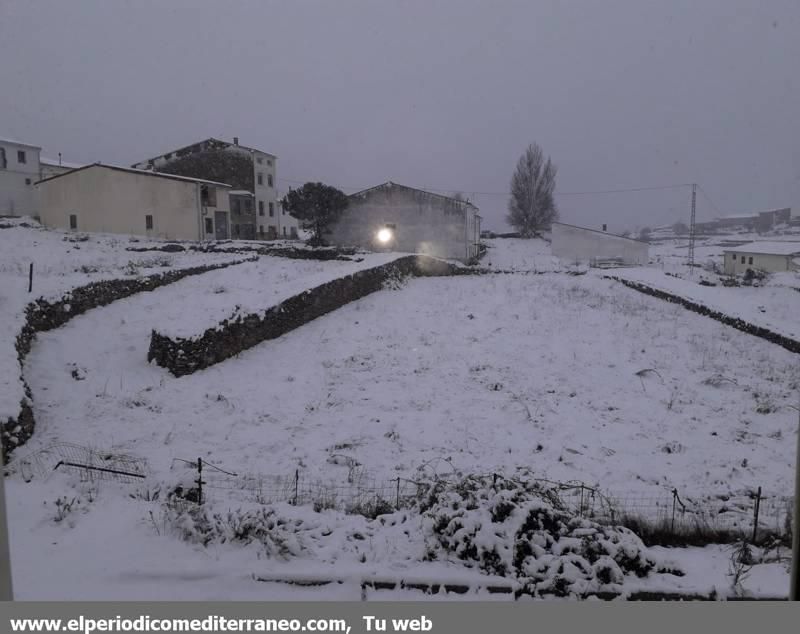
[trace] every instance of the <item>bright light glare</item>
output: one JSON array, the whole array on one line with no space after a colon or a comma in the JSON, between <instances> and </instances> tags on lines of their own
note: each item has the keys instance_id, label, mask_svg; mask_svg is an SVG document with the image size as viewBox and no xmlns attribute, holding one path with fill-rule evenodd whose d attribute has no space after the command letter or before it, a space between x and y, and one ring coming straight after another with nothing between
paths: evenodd
<instances>
[{"instance_id":1,"label":"bright light glare","mask_svg":"<svg viewBox=\"0 0 800 634\"><path fill-rule=\"evenodd\" d=\"M392 237L392 232L388 228L384 228L378 231L377 236L378 240L383 243L386 243L390 241Z\"/></svg>"}]
</instances>

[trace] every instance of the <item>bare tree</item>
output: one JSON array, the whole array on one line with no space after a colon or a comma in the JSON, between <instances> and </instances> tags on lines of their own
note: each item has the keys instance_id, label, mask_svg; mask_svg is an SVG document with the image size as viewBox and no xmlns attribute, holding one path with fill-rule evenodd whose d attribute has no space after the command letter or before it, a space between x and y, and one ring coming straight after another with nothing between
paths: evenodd
<instances>
[{"instance_id":1,"label":"bare tree","mask_svg":"<svg viewBox=\"0 0 800 634\"><path fill-rule=\"evenodd\" d=\"M557 169L549 157L545 160L541 147L534 143L529 146L519 160L511 182L511 197L509 202L507 219L508 223L518 231L523 238L532 238L543 230L548 229L553 221L557 220L558 212L554 198L555 180Z\"/></svg>"}]
</instances>

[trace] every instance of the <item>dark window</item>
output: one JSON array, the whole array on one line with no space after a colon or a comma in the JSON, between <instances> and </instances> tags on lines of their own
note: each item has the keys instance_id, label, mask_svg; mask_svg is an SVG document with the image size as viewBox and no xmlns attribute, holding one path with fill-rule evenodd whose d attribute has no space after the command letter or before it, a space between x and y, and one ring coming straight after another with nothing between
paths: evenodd
<instances>
[{"instance_id":1,"label":"dark window","mask_svg":"<svg viewBox=\"0 0 800 634\"><path fill-rule=\"evenodd\" d=\"M146 215L145 218L146 230L152 230L153 228L153 216L151 215Z\"/></svg>"},{"instance_id":2,"label":"dark window","mask_svg":"<svg viewBox=\"0 0 800 634\"><path fill-rule=\"evenodd\" d=\"M259 201L258 203L259 213L260 216L264 216L265 215L264 208L264 203L263 201Z\"/></svg>"},{"instance_id":3,"label":"dark window","mask_svg":"<svg viewBox=\"0 0 800 634\"><path fill-rule=\"evenodd\" d=\"M207 206L216 206L217 202L216 197L216 188L212 186L204 185L201 188L201 199L202 205Z\"/></svg>"},{"instance_id":4,"label":"dark window","mask_svg":"<svg viewBox=\"0 0 800 634\"><path fill-rule=\"evenodd\" d=\"M237 198L233 198L231 202L231 210L233 214L239 214L240 212L240 207L241 201Z\"/></svg>"},{"instance_id":5,"label":"dark window","mask_svg":"<svg viewBox=\"0 0 800 634\"><path fill-rule=\"evenodd\" d=\"M244 212L249 214L252 210L252 202L249 198L244 200Z\"/></svg>"},{"instance_id":6,"label":"dark window","mask_svg":"<svg viewBox=\"0 0 800 634\"><path fill-rule=\"evenodd\" d=\"M240 232L240 225L238 224L234 224L233 229L234 227L234 234L235 236L239 236Z\"/></svg>"},{"instance_id":7,"label":"dark window","mask_svg":"<svg viewBox=\"0 0 800 634\"><path fill-rule=\"evenodd\" d=\"M268 174L267 179L268 177L268 185L269 187L273 187L273 178L272 174Z\"/></svg>"},{"instance_id":8,"label":"dark window","mask_svg":"<svg viewBox=\"0 0 800 634\"><path fill-rule=\"evenodd\" d=\"M271 159L267 159L267 165L271 166L272 165L272 161Z\"/></svg>"},{"instance_id":9,"label":"dark window","mask_svg":"<svg viewBox=\"0 0 800 634\"><path fill-rule=\"evenodd\" d=\"M753 263L753 257L749 257L749 260L748 262L751 266Z\"/></svg>"},{"instance_id":10,"label":"dark window","mask_svg":"<svg viewBox=\"0 0 800 634\"><path fill-rule=\"evenodd\" d=\"M26 178L25 180L25 184L28 185L32 184L31 183L31 179L30 178Z\"/></svg>"},{"instance_id":11,"label":"dark window","mask_svg":"<svg viewBox=\"0 0 800 634\"><path fill-rule=\"evenodd\" d=\"M263 235L264 233L264 228L262 224L258 229L259 229L259 234Z\"/></svg>"},{"instance_id":12,"label":"dark window","mask_svg":"<svg viewBox=\"0 0 800 634\"><path fill-rule=\"evenodd\" d=\"M69 217L69 221L70 229L74 230L77 229L77 215L72 213Z\"/></svg>"},{"instance_id":13,"label":"dark window","mask_svg":"<svg viewBox=\"0 0 800 634\"><path fill-rule=\"evenodd\" d=\"M274 217L274 204L273 202L269 202L269 215L270 217Z\"/></svg>"},{"instance_id":14,"label":"dark window","mask_svg":"<svg viewBox=\"0 0 800 634\"><path fill-rule=\"evenodd\" d=\"M263 185L263 175L260 171L257 175L257 182L259 185Z\"/></svg>"},{"instance_id":15,"label":"dark window","mask_svg":"<svg viewBox=\"0 0 800 634\"><path fill-rule=\"evenodd\" d=\"M208 234L213 234L214 229L213 228L213 220L210 218L206 218L205 221L205 232Z\"/></svg>"},{"instance_id":16,"label":"dark window","mask_svg":"<svg viewBox=\"0 0 800 634\"><path fill-rule=\"evenodd\" d=\"M0 148L0 169L6 169L7 167L7 162L5 148Z\"/></svg>"},{"instance_id":17,"label":"dark window","mask_svg":"<svg viewBox=\"0 0 800 634\"><path fill-rule=\"evenodd\" d=\"M287 235L287 230L285 226L282 228L283 236L286 237Z\"/></svg>"},{"instance_id":18,"label":"dark window","mask_svg":"<svg viewBox=\"0 0 800 634\"><path fill-rule=\"evenodd\" d=\"M17 159L20 164L24 164L27 162L26 159L26 152L21 150L20 150L18 151L17 152Z\"/></svg>"},{"instance_id":19,"label":"dark window","mask_svg":"<svg viewBox=\"0 0 800 634\"><path fill-rule=\"evenodd\" d=\"M282 210L282 215L286 215L286 211L284 207Z\"/></svg>"},{"instance_id":20,"label":"dark window","mask_svg":"<svg viewBox=\"0 0 800 634\"><path fill-rule=\"evenodd\" d=\"M745 256L741 256L741 263L744 264L745 262Z\"/></svg>"},{"instance_id":21,"label":"dark window","mask_svg":"<svg viewBox=\"0 0 800 634\"><path fill-rule=\"evenodd\" d=\"M257 159L256 159L258 164L262 164L263 160L261 157L257 157Z\"/></svg>"}]
</instances>

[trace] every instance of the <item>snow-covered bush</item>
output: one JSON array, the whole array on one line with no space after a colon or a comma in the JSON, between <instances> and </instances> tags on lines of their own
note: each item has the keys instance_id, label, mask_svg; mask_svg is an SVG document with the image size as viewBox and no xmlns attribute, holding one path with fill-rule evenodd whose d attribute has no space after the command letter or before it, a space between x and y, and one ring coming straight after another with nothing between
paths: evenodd
<instances>
[{"instance_id":1,"label":"snow-covered bush","mask_svg":"<svg viewBox=\"0 0 800 634\"><path fill-rule=\"evenodd\" d=\"M247 510L239 509L221 513L210 511L203 506L173 499L164 506L164 516L165 524L172 527L183 540L205 546L214 543L226 543L257 544L263 551L266 556L286 559L300 554L302 548L295 529L290 521L278 515L274 508L262 507Z\"/></svg>"},{"instance_id":2,"label":"snow-covered bush","mask_svg":"<svg viewBox=\"0 0 800 634\"><path fill-rule=\"evenodd\" d=\"M643 577L655 572L682 573L658 561L633 532L623 527L608 527L576 516L564 507L555 490L536 483L515 480L468 477L454 483L439 483L430 487L420 502L427 545L427 559L455 557L490 574L518 578L524 592L535 595L570 596L602 591L619 592L627 575Z\"/></svg>"}]
</instances>

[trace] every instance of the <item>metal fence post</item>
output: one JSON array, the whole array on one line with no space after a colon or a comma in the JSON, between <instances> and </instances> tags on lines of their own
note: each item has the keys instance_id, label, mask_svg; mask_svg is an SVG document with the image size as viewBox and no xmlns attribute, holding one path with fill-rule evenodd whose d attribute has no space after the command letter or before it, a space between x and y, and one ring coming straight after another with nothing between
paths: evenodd
<instances>
[{"instance_id":1,"label":"metal fence post","mask_svg":"<svg viewBox=\"0 0 800 634\"><path fill-rule=\"evenodd\" d=\"M396 508L399 509L400 507L400 478L398 475L396 483Z\"/></svg>"},{"instance_id":2,"label":"metal fence post","mask_svg":"<svg viewBox=\"0 0 800 634\"><path fill-rule=\"evenodd\" d=\"M198 457L197 461L198 479L197 478L198 492L198 504L202 505L203 501L202 492L202 486L203 482L202 477L202 459Z\"/></svg>"},{"instance_id":3,"label":"metal fence post","mask_svg":"<svg viewBox=\"0 0 800 634\"><path fill-rule=\"evenodd\" d=\"M672 510L671 527L671 531L674 535L675 529L675 516L677 497L678 493L675 487L673 490L673 501Z\"/></svg>"},{"instance_id":4,"label":"metal fence post","mask_svg":"<svg viewBox=\"0 0 800 634\"><path fill-rule=\"evenodd\" d=\"M29 267L29 280L28 293L32 292L33 272L34 265L32 261Z\"/></svg>"},{"instance_id":5,"label":"metal fence post","mask_svg":"<svg viewBox=\"0 0 800 634\"><path fill-rule=\"evenodd\" d=\"M295 476L295 490L293 504L295 506L297 506L298 502L299 478L299 469L296 469Z\"/></svg>"},{"instance_id":6,"label":"metal fence post","mask_svg":"<svg viewBox=\"0 0 800 634\"><path fill-rule=\"evenodd\" d=\"M757 540L757 536L759 516L761 496L762 490L759 485L757 492L754 510L754 519L752 539L752 544L756 546Z\"/></svg>"}]
</instances>

